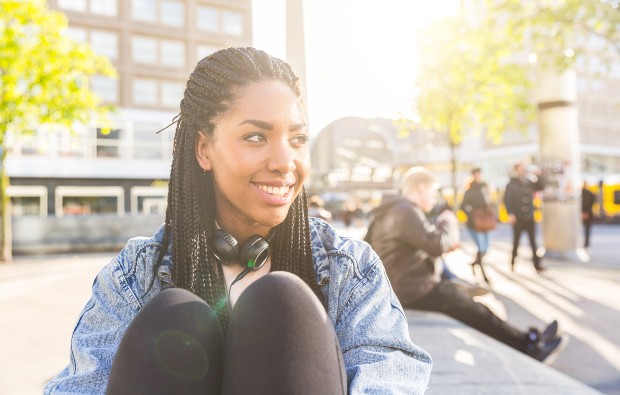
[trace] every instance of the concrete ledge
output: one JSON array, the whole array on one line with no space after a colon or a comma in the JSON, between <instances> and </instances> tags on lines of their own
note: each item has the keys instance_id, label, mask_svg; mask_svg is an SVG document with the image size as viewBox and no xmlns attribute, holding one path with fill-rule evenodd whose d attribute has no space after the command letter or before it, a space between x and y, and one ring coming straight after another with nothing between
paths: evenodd
<instances>
[{"instance_id":1,"label":"concrete ledge","mask_svg":"<svg viewBox=\"0 0 620 395\"><path fill-rule=\"evenodd\" d=\"M434 362L430 383L426 394L433 395L510 395L514 394L541 395L602 395L598 391L544 364L539 362L452 318L439 313L424 312L405 310L409 323L409 330L413 342L431 354Z\"/></svg>"}]
</instances>

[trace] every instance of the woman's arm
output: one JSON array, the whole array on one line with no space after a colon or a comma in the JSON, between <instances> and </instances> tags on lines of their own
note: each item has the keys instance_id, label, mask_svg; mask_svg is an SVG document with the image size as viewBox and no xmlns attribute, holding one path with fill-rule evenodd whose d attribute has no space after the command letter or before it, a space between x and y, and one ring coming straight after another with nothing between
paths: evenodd
<instances>
[{"instance_id":1,"label":"woman's arm","mask_svg":"<svg viewBox=\"0 0 620 395\"><path fill-rule=\"evenodd\" d=\"M47 384L44 389L43 394L65 393L104 394L113 359L121 339L128 325L139 309L140 305L135 295L132 291L126 274L122 267L122 263L127 254L127 247L121 254L104 267L97 276L93 284L91 297L82 311L72 335L69 365Z\"/></svg>"},{"instance_id":2,"label":"woman's arm","mask_svg":"<svg viewBox=\"0 0 620 395\"><path fill-rule=\"evenodd\" d=\"M363 243L355 248L364 250L359 259L344 255L332 257L338 260L347 260L334 263L350 266L358 266L360 271L357 276L354 270L349 270L346 278L342 279L339 296L339 312L335 327L343 351L349 386L349 393L354 394L380 393L401 394L422 394L427 389L432 363L430 355L412 343L409 334L408 323L401 306L391 287L381 261L367 244Z\"/></svg>"}]
</instances>

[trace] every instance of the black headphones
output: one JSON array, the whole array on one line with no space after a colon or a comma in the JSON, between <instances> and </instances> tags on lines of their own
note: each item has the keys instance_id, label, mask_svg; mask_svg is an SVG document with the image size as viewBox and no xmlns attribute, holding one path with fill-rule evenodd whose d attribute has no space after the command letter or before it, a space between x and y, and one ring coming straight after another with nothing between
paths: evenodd
<instances>
[{"instance_id":1,"label":"black headphones","mask_svg":"<svg viewBox=\"0 0 620 395\"><path fill-rule=\"evenodd\" d=\"M249 237L240 248L236 239L224 230L220 228L215 231L210 240L210 245L217 262L226 265L236 261L247 271L251 270L256 271L262 267L270 256L270 248L268 242L260 236L254 235ZM271 234L269 241L273 236Z\"/></svg>"},{"instance_id":2,"label":"black headphones","mask_svg":"<svg viewBox=\"0 0 620 395\"><path fill-rule=\"evenodd\" d=\"M276 231L272 231L267 241L258 235L253 235L244 242L243 246L239 249L237 240L223 229L218 228L212 236L210 240L210 245L217 262L226 265L236 261L245 269L231 282L230 289L237 282L247 275L251 271L257 271L265 264L269 257L271 252L268 242L274 237Z\"/></svg>"}]
</instances>

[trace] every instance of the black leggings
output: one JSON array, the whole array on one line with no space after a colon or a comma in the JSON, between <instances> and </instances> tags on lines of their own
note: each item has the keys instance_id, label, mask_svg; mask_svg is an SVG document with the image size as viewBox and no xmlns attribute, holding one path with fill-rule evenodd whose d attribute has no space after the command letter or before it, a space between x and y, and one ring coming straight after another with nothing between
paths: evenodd
<instances>
[{"instance_id":1,"label":"black leggings","mask_svg":"<svg viewBox=\"0 0 620 395\"><path fill-rule=\"evenodd\" d=\"M527 334L519 330L497 316L485 305L475 301L452 282L448 280L441 280L430 292L421 299L405 307L421 310L441 312L458 320L522 352L527 352Z\"/></svg>"},{"instance_id":2,"label":"black leggings","mask_svg":"<svg viewBox=\"0 0 620 395\"><path fill-rule=\"evenodd\" d=\"M215 313L203 300L187 290L175 288L164 290L147 303L128 327L115 356L107 388L107 394L332 394L346 394L347 386L342 353L332 325L321 303L308 286L298 276L283 272L273 272L256 281L243 292L233 309L227 333L224 337Z\"/></svg>"}]
</instances>

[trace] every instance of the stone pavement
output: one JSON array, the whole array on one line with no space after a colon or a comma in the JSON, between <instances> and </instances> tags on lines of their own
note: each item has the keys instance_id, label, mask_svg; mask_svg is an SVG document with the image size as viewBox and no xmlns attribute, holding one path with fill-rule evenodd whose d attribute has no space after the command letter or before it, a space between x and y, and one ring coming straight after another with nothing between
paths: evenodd
<instances>
[{"instance_id":1,"label":"stone pavement","mask_svg":"<svg viewBox=\"0 0 620 395\"><path fill-rule=\"evenodd\" d=\"M616 330L620 323L620 264L614 260L615 253L599 255L596 261L586 264L547 259L550 270L541 275L536 274L526 259L521 260L515 272L509 272L507 261L508 245L499 238L493 242L487 261L494 293L478 298L522 330L531 325L540 325L556 318L571 337L569 344L550 367L539 363L454 320L438 314L408 311L412 340L433 354L435 362L428 394L596 394L594 390L580 383L585 383L606 394L620 395L620 332ZM69 339L79 313L89 296L91 284L97 272L113 257L114 253L101 253L42 257L16 257L15 263L0 266L0 394L40 394L42 385L69 362ZM465 278L473 279L468 264L473 247L465 241L462 249L448 255L447 260L453 270ZM521 256L528 256L526 248Z\"/></svg>"}]
</instances>

